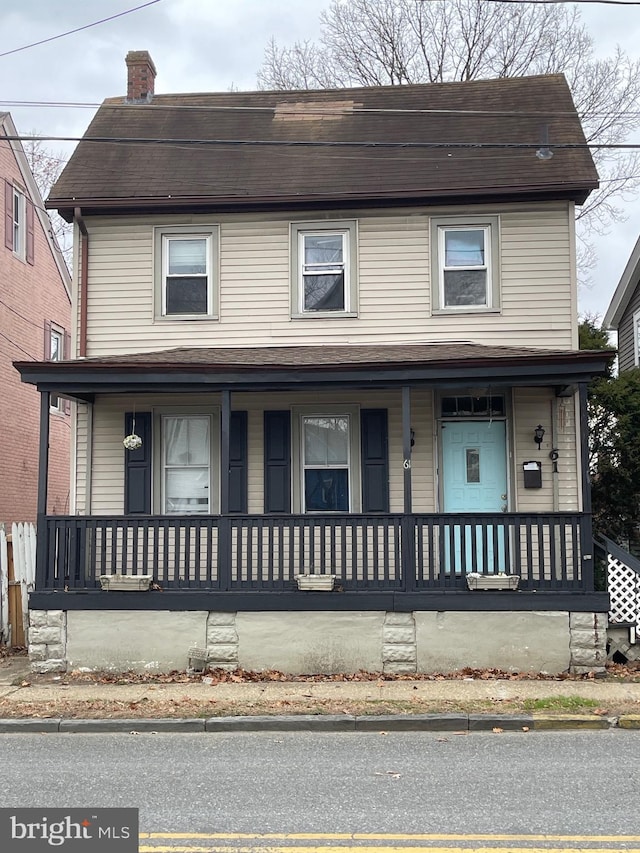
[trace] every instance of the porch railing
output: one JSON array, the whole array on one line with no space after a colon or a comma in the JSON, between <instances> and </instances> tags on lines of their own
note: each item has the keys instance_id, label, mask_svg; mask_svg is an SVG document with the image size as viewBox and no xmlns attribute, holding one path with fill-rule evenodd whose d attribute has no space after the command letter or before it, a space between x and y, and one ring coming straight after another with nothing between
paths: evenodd
<instances>
[{"instance_id":1,"label":"porch railing","mask_svg":"<svg viewBox=\"0 0 640 853\"><path fill-rule=\"evenodd\" d=\"M591 517L577 513L532 514L522 513L469 515L449 514L192 516L43 516L38 533L37 590L83 590L99 588L99 575L116 573L150 574L163 589L236 591L282 591L294 588L297 573L336 574L338 586L345 590L393 590L422 591L466 588L466 572L517 574L523 590L593 591Z\"/></svg>"}]
</instances>

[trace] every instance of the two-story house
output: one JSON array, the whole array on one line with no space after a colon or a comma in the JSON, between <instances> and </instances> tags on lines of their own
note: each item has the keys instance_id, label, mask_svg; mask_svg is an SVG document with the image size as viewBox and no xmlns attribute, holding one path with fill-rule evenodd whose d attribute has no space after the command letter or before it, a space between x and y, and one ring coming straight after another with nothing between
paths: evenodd
<instances>
[{"instance_id":1,"label":"two-story house","mask_svg":"<svg viewBox=\"0 0 640 853\"><path fill-rule=\"evenodd\" d=\"M32 652L37 668L185 667L191 646L205 649L209 664L294 672L356 670L403 672L453 669L467 665L555 671L603 666L608 596L594 590L587 456L586 387L605 367L607 353L578 351L574 212L598 182L566 82L561 75L477 82L318 91L156 95L154 63L143 50L127 55L128 93L103 103L46 203L75 224L78 264L75 272L73 358L65 363L17 364L23 380L37 385L45 412L52 394L77 402L74 505L68 518L40 517L37 582L30 604L35 627ZM100 577L122 573L154 580L150 591L101 590ZM47 471L47 434L41 437L40 471Z\"/></svg>"},{"instance_id":2,"label":"two-story house","mask_svg":"<svg viewBox=\"0 0 640 853\"><path fill-rule=\"evenodd\" d=\"M13 366L14 360L57 361L69 355L69 335L71 312L71 281L66 265L51 231L50 221L10 113L0 113L0 180L2 184L2 241L0 245L0 381L3 393L3 404L0 419L0 444L2 451L0 486L0 521L9 529L13 522L35 522L37 513L39 436L41 421L40 396L34 387L22 383ZM68 400L51 395L46 414L50 422L48 437L51 449L48 473L48 497L46 511L52 514L67 514L70 510L69 454L71 425Z\"/></svg>"}]
</instances>

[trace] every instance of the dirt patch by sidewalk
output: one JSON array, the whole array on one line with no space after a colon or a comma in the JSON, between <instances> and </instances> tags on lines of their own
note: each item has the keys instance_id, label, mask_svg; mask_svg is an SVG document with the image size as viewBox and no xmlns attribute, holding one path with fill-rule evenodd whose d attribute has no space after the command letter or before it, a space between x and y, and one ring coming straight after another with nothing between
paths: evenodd
<instances>
[{"instance_id":1,"label":"dirt patch by sidewalk","mask_svg":"<svg viewBox=\"0 0 640 853\"><path fill-rule=\"evenodd\" d=\"M146 698L138 701L123 702L104 699L78 700L65 698L34 702L21 702L19 697L0 699L0 718L37 718L42 719L54 717L94 719L113 718L197 718L201 717L312 714L345 714L358 715L453 713L486 713L511 714L540 712L547 714L596 714L608 717L640 713L640 702L619 701L600 708L592 702L575 697L569 702L558 701L568 697L553 697L536 703L529 700L435 701L418 698L411 700L335 700L300 697L293 700L228 701L185 697L165 699Z\"/></svg>"}]
</instances>

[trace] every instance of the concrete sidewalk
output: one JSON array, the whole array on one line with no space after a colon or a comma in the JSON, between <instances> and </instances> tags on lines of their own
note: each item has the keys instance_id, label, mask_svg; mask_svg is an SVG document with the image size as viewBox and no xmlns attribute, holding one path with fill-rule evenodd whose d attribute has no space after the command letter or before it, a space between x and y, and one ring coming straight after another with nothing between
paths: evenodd
<instances>
[{"instance_id":1,"label":"concrete sidewalk","mask_svg":"<svg viewBox=\"0 0 640 853\"><path fill-rule=\"evenodd\" d=\"M277 682L251 682L208 684L203 682L114 684L96 682L64 684L62 680L31 683L28 660L24 657L5 658L0 664L0 699L12 705L64 702L86 702L105 701L137 704L149 701L186 699L205 702L238 703L239 710L254 702L284 703L291 706L291 713L275 716L242 716L187 719L65 719L59 717L44 719L0 719L0 731L32 730L45 731L139 731L328 730L407 730L462 731L502 729L579 728L640 728L640 683L593 680L487 680L459 679L431 681ZM546 699L551 697L579 697L603 707L620 702L637 704L638 713L615 717L592 714L489 713L399 714L375 716L295 714L295 703L305 700L327 700L335 702L408 702L419 700L455 705L481 701L495 703L498 711L502 702Z\"/></svg>"}]
</instances>

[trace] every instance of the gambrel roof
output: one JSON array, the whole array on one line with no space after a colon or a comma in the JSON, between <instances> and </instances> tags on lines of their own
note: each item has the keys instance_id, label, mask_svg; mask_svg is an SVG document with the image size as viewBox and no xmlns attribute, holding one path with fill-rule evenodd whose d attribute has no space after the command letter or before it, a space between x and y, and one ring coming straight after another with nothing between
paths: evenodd
<instances>
[{"instance_id":1,"label":"gambrel roof","mask_svg":"<svg viewBox=\"0 0 640 853\"><path fill-rule=\"evenodd\" d=\"M342 207L365 203L404 203L473 200L564 198L581 203L597 185L597 174L564 76L559 74L485 81L308 91L154 95L148 103L127 103L124 97L106 99L49 196L48 204L70 219L77 205L86 213L104 210L198 210L256 208L334 203ZM554 157L543 161L534 155L547 136Z\"/></svg>"}]
</instances>

